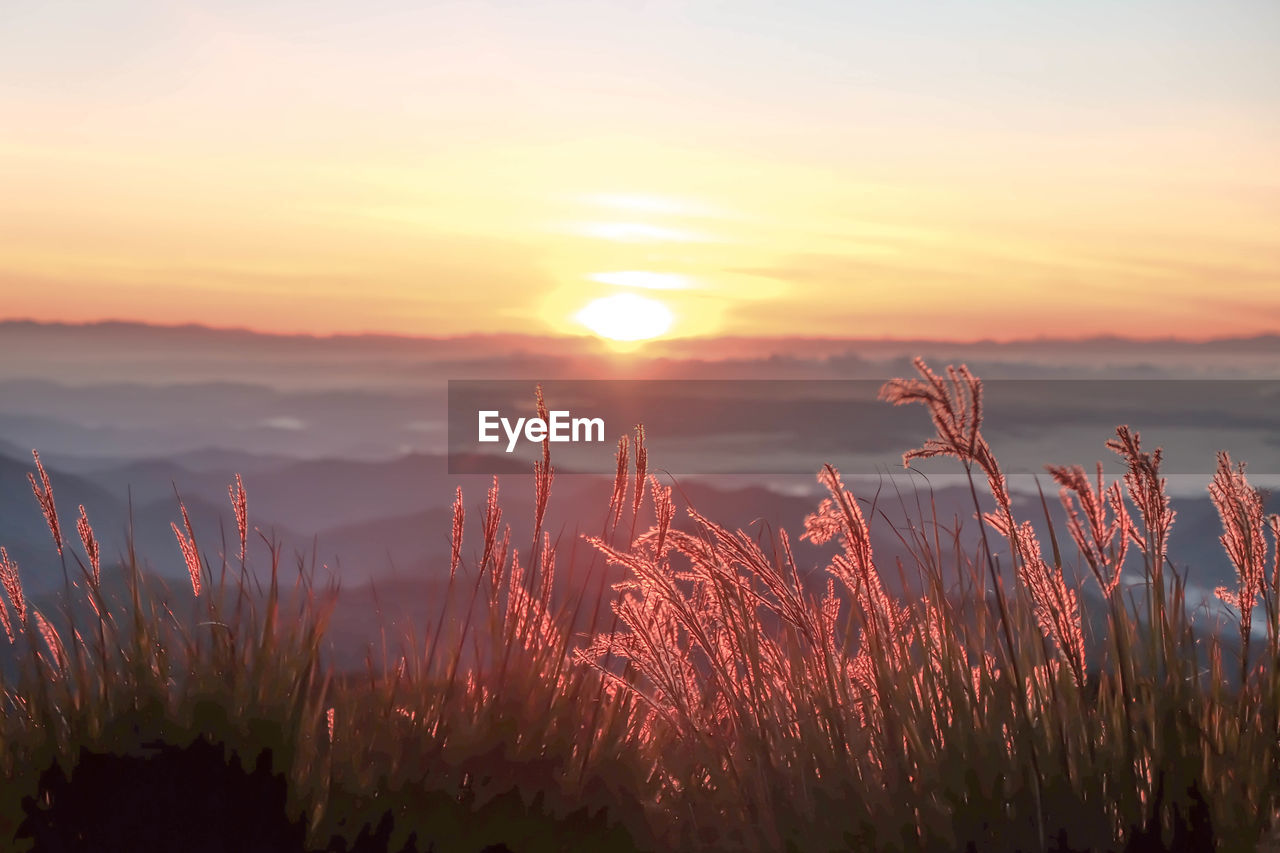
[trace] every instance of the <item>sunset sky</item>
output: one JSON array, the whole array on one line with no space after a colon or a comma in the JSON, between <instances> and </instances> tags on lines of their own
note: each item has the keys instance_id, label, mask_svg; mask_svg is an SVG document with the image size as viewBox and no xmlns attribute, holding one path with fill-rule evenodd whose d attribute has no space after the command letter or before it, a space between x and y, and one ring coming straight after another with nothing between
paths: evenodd
<instances>
[{"instance_id":1,"label":"sunset sky","mask_svg":"<svg viewBox=\"0 0 1280 853\"><path fill-rule=\"evenodd\" d=\"M51 1L0 5L0 317L76 321L112 318L319 333L373 331L435 336L479 332L586 333L584 322L620 335L787 335L961 339L1112 334L1204 338L1280 330L1280 3L1257 2L977 2L942 4L664 0L338 3L331 0L122 2Z\"/></svg>"}]
</instances>

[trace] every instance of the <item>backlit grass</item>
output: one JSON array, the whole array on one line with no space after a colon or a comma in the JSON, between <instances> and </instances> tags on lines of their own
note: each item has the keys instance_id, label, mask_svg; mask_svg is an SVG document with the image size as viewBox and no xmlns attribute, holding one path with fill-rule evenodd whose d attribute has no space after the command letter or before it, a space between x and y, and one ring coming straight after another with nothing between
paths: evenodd
<instances>
[{"instance_id":1,"label":"backlit grass","mask_svg":"<svg viewBox=\"0 0 1280 853\"><path fill-rule=\"evenodd\" d=\"M886 384L886 401L926 407L937 435L905 458L951 455L968 475L984 535L976 551L922 499L919 516L897 529L915 564L878 566L868 530L872 501L851 492L831 466L818 474L829 493L798 531L768 536L725 529L688 506L682 524L671 488L649 474L642 433L620 442L613 497L591 524L592 570L576 589L557 581L557 544L542 527L555 476L548 454L535 466L535 529L513 533L504 523L496 478L481 511L478 542L464 542L465 496L457 494L448 587L433 623L387 641L363 672L338 672L325 657L325 629L339 592L299 566L244 564L252 497L239 481L229 491L240 540L212 556L179 507L173 529L192 583L173 592L144 577L135 554L105 566L82 508L78 544L64 540L52 489L39 458L31 481L66 570L61 608L45 614L23 596L19 567L0 553L3 625L18 661L2 692L0 833L37 849L96 849L88 804L110 802L185 850L201 834L230 823L269 849L490 850L954 850L1257 849L1272 829L1280 788L1280 598L1276 516L1267 517L1242 468L1222 454L1211 490L1239 585L1218 591L1235 642L1192 629L1183 581L1167 558L1176 523L1160 472L1160 456L1124 426L1107 445L1127 463L1124 479L1110 484L1076 466L1050 467L1070 521L1042 543L1030 518L1020 518L982 431L981 384L962 367L939 377L919 362L920 377ZM214 790L223 763L234 769L224 787L260 786L280 821L240 818L247 806ZM824 579L814 581L793 558L793 535L834 548ZM169 765L162 778L169 808L135 806L118 791ZM1063 566L1079 564L1102 607L1091 615ZM68 826L79 826L82 847L50 847ZM887 592L884 571L920 594L902 599ZM227 809L186 809L180 793ZM113 763L100 755L133 760L112 785Z\"/></svg>"}]
</instances>

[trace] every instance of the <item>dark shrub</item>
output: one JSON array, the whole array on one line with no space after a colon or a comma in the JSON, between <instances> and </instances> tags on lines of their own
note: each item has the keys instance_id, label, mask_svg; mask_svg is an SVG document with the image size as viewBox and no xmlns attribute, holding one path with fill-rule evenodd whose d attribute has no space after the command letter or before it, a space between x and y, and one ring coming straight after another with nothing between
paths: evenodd
<instances>
[{"instance_id":1,"label":"dark shrub","mask_svg":"<svg viewBox=\"0 0 1280 853\"><path fill-rule=\"evenodd\" d=\"M118 850L147 851L188 851L194 853L235 850L247 853L304 853L305 828L300 815L291 819L286 812L287 785L283 775L270 773L271 752L260 752L253 772L245 772L237 755L227 758L225 747L199 737L184 747L158 742L148 743L141 754L99 753L82 747L69 779L56 761L40 775L38 796L23 799L25 817L16 838L32 838L36 853Z\"/></svg>"}]
</instances>

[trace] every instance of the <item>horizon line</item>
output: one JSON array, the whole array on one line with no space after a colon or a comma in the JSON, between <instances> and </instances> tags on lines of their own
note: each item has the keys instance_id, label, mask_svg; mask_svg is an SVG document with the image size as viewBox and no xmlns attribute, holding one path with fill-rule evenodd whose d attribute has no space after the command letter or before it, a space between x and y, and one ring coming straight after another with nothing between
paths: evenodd
<instances>
[{"instance_id":1,"label":"horizon line","mask_svg":"<svg viewBox=\"0 0 1280 853\"><path fill-rule=\"evenodd\" d=\"M468 341L489 338L591 342L607 348L608 342L590 333L568 334L517 332L479 332L442 336L418 335L370 330L355 332L285 332L255 329L245 326L216 326L198 322L158 323L135 319L113 318L85 321L42 320L30 317L0 317L0 326L23 325L50 328L86 329L113 327L135 327L161 331L189 331L218 334L240 334L266 338L321 341L362 340L380 339L384 340L433 342ZM1039 336L1003 339L987 338L936 338L803 336L794 334L758 335L670 336L639 342L638 352L646 346L697 343L709 344L757 341L823 343L914 344L924 343L969 346L992 345L998 346L1095 343L1206 345L1212 344L1253 342L1280 337L1279 330L1232 336L1184 337L1171 335L1142 337L1107 333L1076 337Z\"/></svg>"}]
</instances>

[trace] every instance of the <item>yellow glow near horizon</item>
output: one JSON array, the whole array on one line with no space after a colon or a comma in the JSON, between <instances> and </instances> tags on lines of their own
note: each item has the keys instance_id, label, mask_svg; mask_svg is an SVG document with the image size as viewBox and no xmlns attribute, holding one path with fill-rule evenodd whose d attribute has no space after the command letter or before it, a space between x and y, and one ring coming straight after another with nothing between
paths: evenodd
<instances>
[{"instance_id":1,"label":"yellow glow near horizon","mask_svg":"<svg viewBox=\"0 0 1280 853\"><path fill-rule=\"evenodd\" d=\"M310 333L581 335L583 305L616 292L657 296L676 322L662 337L754 336L991 339L1098 336L1206 338L1274 332L1280 311L1280 173L1273 21L1255 4L1127 4L1123 15L1104 4L1040 4L996 31L985 22L1007 18L994 0L985 14L911 16L892 4L832 4L819 17L799 3L657 15L644 4L423 4L388 2L375 17L339 3L300 17L289 3L96 3L69 17L59 4L29 4L0 30L0 188L0 316L65 321L120 319Z\"/></svg>"},{"instance_id":2,"label":"yellow glow near horizon","mask_svg":"<svg viewBox=\"0 0 1280 853\"><path fill-rule=\"evenodd\" d=\"M594 273L588 276L590 280L604 284L616 286L658 290L685 290L691 287L690 282L685 276L647 271L617 271Z\"/></svg>"},{"instance_id":3,"label":"yellow glow near horizon","mask_svg":"<svg viewBox=\"0 0 1280 853\"><path fill-rule=\"evenodd\" d=\"M586 236L618 242L682 243L687 242L704 242L707 238L685 230L653 225L641 222L593 222L577 226L574 230Z\"/></svg>"},{"instance_id":4,"label":"yellow glow near horizon","mask_svg":"<svg viewBox=\"0 0 1280 853\"><path fill-rule=\"evenodd\" d=\"M638 213L709 218L715 218L723 215L720 211L701 202L687 199L663 196L628 194L599 194L582 196L581 201L598 206Z\"/></svg>"},{"instance_id":5,"label":"yellow glow near horizon","mask_svg":"<svg viewBox=\"0 0 1280 853\"><path fill-rule=\"evenodd\" d=\"M674 318L669 308L657 300L626 293L595 299L575 315L576 320L596 334L613 341L630 342L652 339L665 333L672 325Z\"/></svg>"}]
</instances>

